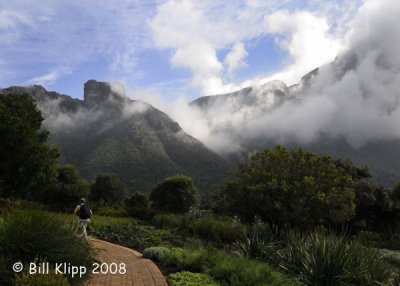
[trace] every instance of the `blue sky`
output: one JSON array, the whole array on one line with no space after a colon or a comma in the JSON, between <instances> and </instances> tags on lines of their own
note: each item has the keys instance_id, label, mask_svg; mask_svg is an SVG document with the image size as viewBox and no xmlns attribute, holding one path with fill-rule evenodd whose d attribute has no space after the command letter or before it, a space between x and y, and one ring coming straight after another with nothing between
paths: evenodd
<instances>
[{"instance_id":1,"label":"blue sky","mask_svg":"<svg viewBox=\"0 0 400 286\"><path fill-rule=\"evenodd\" d=\"M0 86L41 84L48 89L82 99L83 85L89 78L101 81L120 81L124 83L127 91L135 95L157 93L168 101L180 96L191 100L200 96L233 91L251 84L261 84L272 79L281 79L290 84L294 83L309 70L333 60L346 45L345 34L362 0L308 0L279 1L273 0L210 1L171 0L165 1L133 0L109 1L105 0L93 1L44 0L40 1L16 0L0 2Z\"/></svg>"}]
</instances>

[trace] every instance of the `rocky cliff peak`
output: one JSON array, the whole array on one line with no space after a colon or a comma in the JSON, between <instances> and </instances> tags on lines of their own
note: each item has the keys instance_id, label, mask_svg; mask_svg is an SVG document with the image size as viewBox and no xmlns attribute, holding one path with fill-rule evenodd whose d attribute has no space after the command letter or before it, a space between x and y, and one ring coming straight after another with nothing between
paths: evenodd
<instances>
[{"instance_id":1,"label":"rocky cliff peak","mask_svg":"<svg viewBox=\"0 0 400 286\"><path fill-rule=\"evenodd\" d=\"M88 81L84 84L84 100L85 104L89 106L100 105L114 101L116 102L120 102L124 101L124 97L121 95L113 91L110 84L107 82L99 82L93 79Z\"/></svg>"}]
</instances>

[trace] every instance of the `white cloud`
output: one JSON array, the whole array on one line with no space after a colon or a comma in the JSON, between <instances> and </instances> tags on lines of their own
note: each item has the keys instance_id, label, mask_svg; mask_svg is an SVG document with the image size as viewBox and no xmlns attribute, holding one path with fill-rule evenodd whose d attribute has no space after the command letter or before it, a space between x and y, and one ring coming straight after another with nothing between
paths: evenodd
<instances>
[{"instance_id":1,"label":"white cloud","mask_svg":"<svg viewBox=\"0 0 400 286\"><path fill-rule=\"evenodd\" d=\"M263 15L278 4L274 3L267 6L256 2L246 3L242 1L231 1L229 4L211 1L170 0L157 7L157 13L149 23L156 46L160 49L171 49L171 64L175 67L183 67L189 69L193 75L192 85L202 87L202 95L207 95L233 91L241 86L228 80L223 75L231 75L235 70L246 66L245 59L248 54L244 47L244 41L261 36L264 32ZM218 51L231 49L223 61L217 57Z\"/></svg>"},{"instance_id":2,"label":"white cloud","mask_svg":"<svg viewBox=\"0 0 400 286\"><path fill-rule=\"evenodd\" d=\"M50 73L37 77L35 77L27 81L27 84L36 84L45 86L53 84L57 79L65 75L73 73L72 72L72 70L67 68L61 68L63 69L58 69Z\"/></svg>"},{"instance_id":3,"label":"white cloud","mask_svg":"<svg viewBox=\"0 0 400 286\"><path fill-rule=\"evenodd\" d=\"M1 10L0 13L0 29L11 29L15 30L17 29L19 25L33 25L33 23L31 19L23 13L13 10Z\"/></svg>"},{"instance_id":4,"label":"white cloud","mask_svg":"<svg viewBox=\"0 0 400 286\"><path fill-rule=\"evenodd\" d=\"M226 56L224 60L224 64L226 65L228 73L231 74L236 70L239 68L242 68L247 66L245 59L246 58L248 54L242 42L238 42L233 46L231 50Z\"/></svg>"},{"instance_id":5,"label":"white cloud","mask_svg":"<svg viewBox=\"0 0 400 286\"><path fill-rule=\"evenodd\" d=\"M34 26L34 22L29 16L24 13L14 10L6 9L4 10L0 10L0 30L2 34L0 39L0 43L9 45L15 42L21 36L20 29L24 27L30 26Z\"/></svg>"},{"instance_id":6,"label":"white cloud","mask_svg":"<svg viewBox=\"0 0 400 286\"><path fill-rule=\"evenodd\" d=\"M227 5L210 1L170 0L158 7L156 16L150 21L150 25L154 41L159 49L172 49L171 64L176 67L188 68L193 74L193 85L201 87L203 95L215 94L232 91L250 84L258 84L274 79L280 79L292 84L298 81L305 73L334 59L343 46L331 30L326 16L303 11L289 12L285 10L275 10L286 2L270 1L266 3L258 1L231 1ZM229 82L235 70L246 67L245 59L248 55L244 45L245 41L262 37L273 34L277 36L276 45L289 55L284 69L265 78L251 79L241 83ZM231 49L222 62L217 56L218 52L227 48Z\"/></svg>"},{"instance_id":7,"label":"white cloud","mask_svg":"<svg viewBox=\"0 0 400 286\"><path fill-rule=\"evenodd\" d=\"M203 43L195 43L186 45L175 52L171 59L172 64L177 67L186 67L191 69L194 74L193 83L196 85L201 85L205 83L209 79L220 74L223 68L220 62L218 61L215 50L210 44L205 42Z\"/></svg>"},{"instance_id":8,"label":"white cloud","mask_svg":"<svg viewBox=\"0 0 400 286\"><path fill-rule=\"evenodd\" d=\"M44 127L51 129L60 129L65 131L67 129L72 129L79 126L83 126L88 125L98 120L102 115L102 111L98 110L89 110L85 108L79 108L73 112L65 112L61 107L61 103L65 100L60 98L58 99L52 99L44 101L39 101L38 104L39 109L43 112L45 118L44 123Z\"/></svg>"},{"instance_id":9,"label":"white cloud","mask_svg":"<svg viewBox=\"0 0 400 286\"><path fill-rule=\"evenodd\" d=\"M126 83L123 81L114 81L110 82L107 82L112 92L116 93L122 96L126 96Z\"/></svg>"},{"instance_id":10,"label":"white cloud","mask_svg":"<svg viewBox=\"0 0 400 286\"><path fill-rule=\"evenodd\" d=\"M239 149L244 141L254 138L272 140L276 143L290 142L300 144L310 143L323 137L346 139L355 149L373 140L400 139L400 99L399 95L400 85L400 57L398 51L400 44L400 35L398 31L400 8L396 0L367 0L361 7L355 19L350 25L351 29L345 38L347 50L343 51L333 63L320 68L319 73L313 79L310 86L285 95L271 92L275 89L285 91L285 86L279 82L270 83L269 86L254 86L250 94L243 93L243 100L236 98L220 98L202 114L196 108L179 105L179 110L175 112L171 109L172 115L188 132L205 142L208 146L221 153ZM323 19L309 14L280 12L280 14L273 14L269 24L269 30L287 34L286 42L280 42L289 50L295 47L307 50L309 43L296 42L296 37L303 34L312 44L316 40L320 49L329 49L331 42L329 38L325 38L327 27ZM306 58L297 57L298 63L308 58L312 61L311 54L305 52ZM306 31L298 31L301 26L292 26L301 23ZM292 17L295 21L287 23L287 17ZM246 100L250 100L252 104L246 104ZM315 34L308 35L313 29ZM291 53L296 56L297 51ZM317 57L319 52L314 51Z\"/></svg>"},{"instance_id":11,"label":"white cloud","mask_svg":"<svg viewBox=\"0 0 400 286\"><path fill-rule=\"evenodd\" d=\"M185 132L187 132L194 137L208 143L212 140L212 130L207 122L204 118L200 110L188 104L188 99L184 96L180 96L171 101L169 100L165 100L159 92L147 89L148 90L138 90L130 93L130 97L137 100L142 100L149 103L159 109L171 116L173 120L178 122ZM219 141L216 137L215 142Z\"/></svg>"},{"instance_id":12,"label":"white cloud","mask_svg":"<svg viewBox=\"0 0 400 286\"><path fill-rule=\"evenodd\" d=\"M202 10L204 7L192 1L182 0L172 0L158 7L156 15L150 23L156 45L160 48L171 48L175 50L171 57L171 64L176 67L182 67L190 69L194 76L191 84L203 87L203 92L213 92L215 87L215 80L220 78L223 68L222 63L218 60L216 52L217 48L225 45L231 35L224 33L219 34L222 37L215 37L215 32L221 28L218 23L208 19Z\"/></svg>"},{"instance_id":13,"label":"white cloud","mask_svg":"<svg viewBox=\"0 0 400 286\"><path fill-rule=\"evenodd\" d=\"M85 64L86 70L92 70L91 64L95 63L97 69L101 68L110 77L137 76L137 65L140 52L149 47L148 27L144 24L153 12L159 0L150 1L122 0L117 2L102 0L94 2L89 0L75 1L61 1L45 0L41 1L16 0L2 2L0 10L0 30L2 34L0 41L0 60L6 61L6 66L12 73L6 78L1 77L1 85L22 84L29 79L49 81L61 77L63 73L45 74L49 67L56 70L60 70L67 66L74 70L81 69Z\"/></svg>"},{"instance_id":14,"label":"white cloud","mask_svg":"<svg viewBox=\"0 0 400 286\"><path fill-rule=\"evenodd\" d=\"M287 11L279 11L265 17L266 32L277 35L276 42L281 49L289 53L291 63L282 71L276 73L262 80L264 82L272 80L281 80L290 85L298 82L303 75L316 68L333 61L340 51L344 50L344 46L339 39L335 39L329 32L330 27L326 19L305 11L297 11L292 13Z\"/></svg>"}]
</instances>

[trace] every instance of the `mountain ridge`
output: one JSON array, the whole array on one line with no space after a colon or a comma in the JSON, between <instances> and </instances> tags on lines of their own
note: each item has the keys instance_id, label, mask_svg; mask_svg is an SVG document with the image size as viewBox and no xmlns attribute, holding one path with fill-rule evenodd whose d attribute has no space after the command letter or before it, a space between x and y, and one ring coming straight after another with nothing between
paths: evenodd
<instances>
[{"instance_id":1,"label":"mountain ridge","mask_svg":"<svg viewBox=\"0 0 400 286\"><path fill-rule=\"evenodd\" d=\"M221 132L224 138L234 138L238 146L233 150L217 152L235 164L239 161L241 151L246 150L252 152L261 151L268 147L273 147L278 144L288 147L300 147L321 154L329 154L334 156L352 159L356 164L370 167L375 182L385 185L390 186L400 181L400 159L400 138L382 138L378 137L364 142L357 147L344 136L332 136L328 130L315 135L316 139L301 141L290 132L284 133L283 131L269 130L267 124L262 130L262 121L269 115L275 113L285 104L288 112L287 103L292 102L293 107L305 101L315 94L319 87L318 77L322 71L324 77L331 76L333 82L342 80L347 74L357 70L360 61L355 54L350 52L332 63L315 69L303 76L299 83L288 87L281 81L283 88L277 88L273 84L268 87L268 83L260 87L248 87L235 92L196 99L190 103L190 106L198 109L206 120L213 123L218 122L218 117L224 107L226 114L243 114L243 126L232 126L226 118L222 117L222 121L211 130L216 133ZM247 132L255 122L262 132L254 133ZM315 112L320 106L316 106L309 112ZM317 112L314 121L320 120ZM292 108L291 112L297 112L296 108ZM280 134L281 138L270 134ZM284 121L286 117L277 117ZM354 123L350 121L346 123L350 125ZM275 123L279 126L279 122Z\"/></svg>"},{"instance_id":2,"label":"mountain ridge","mask_svg":"<svg viewBox=\"0 0 400 286\"><path fill-rule=\"evenodd\" d=\"M27 93L34 98L45 119L44 127L50 131L49 143L59 147L61 151L60 163L65 164L70 163L76 165L82 176L86 180L93 181L98 174L112 172L116 173L127 187L129 193L140 191L147 193L160 181L164 178L178 173L191 176L203 195L209 197L223 182L227 174L233 168L230 164L199 141L184 132L178 123L174 121L166 114L147 103L131 99L112 90L110 84L93 80L89 80L84 87L84 99L80 100L54 92L50 92L41 86L19 87L15 86L3 89L0 93Z\"/></svg>"}]
</instances>

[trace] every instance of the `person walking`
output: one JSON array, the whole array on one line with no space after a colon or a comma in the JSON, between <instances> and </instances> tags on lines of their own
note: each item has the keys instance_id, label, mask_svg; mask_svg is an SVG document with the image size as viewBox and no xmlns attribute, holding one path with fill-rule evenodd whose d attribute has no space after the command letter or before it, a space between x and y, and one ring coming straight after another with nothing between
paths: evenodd
<instances>
[{"instance_id":1,"label":"person walking","mask_svg":"<svg viewBox=\"0 0 400 286\"><path fill-rule=\"evenodd\" d=\"M87 240L87 232L86 228L90 222L90 218L92 214L92 211L89 206L85 204L85 198L81 198L80 200L80 204L77 205L74 211L74 214L78 216L78 228L77 230L79 234L83 234L86 240Z\"/></svg>"}]
</instances>

